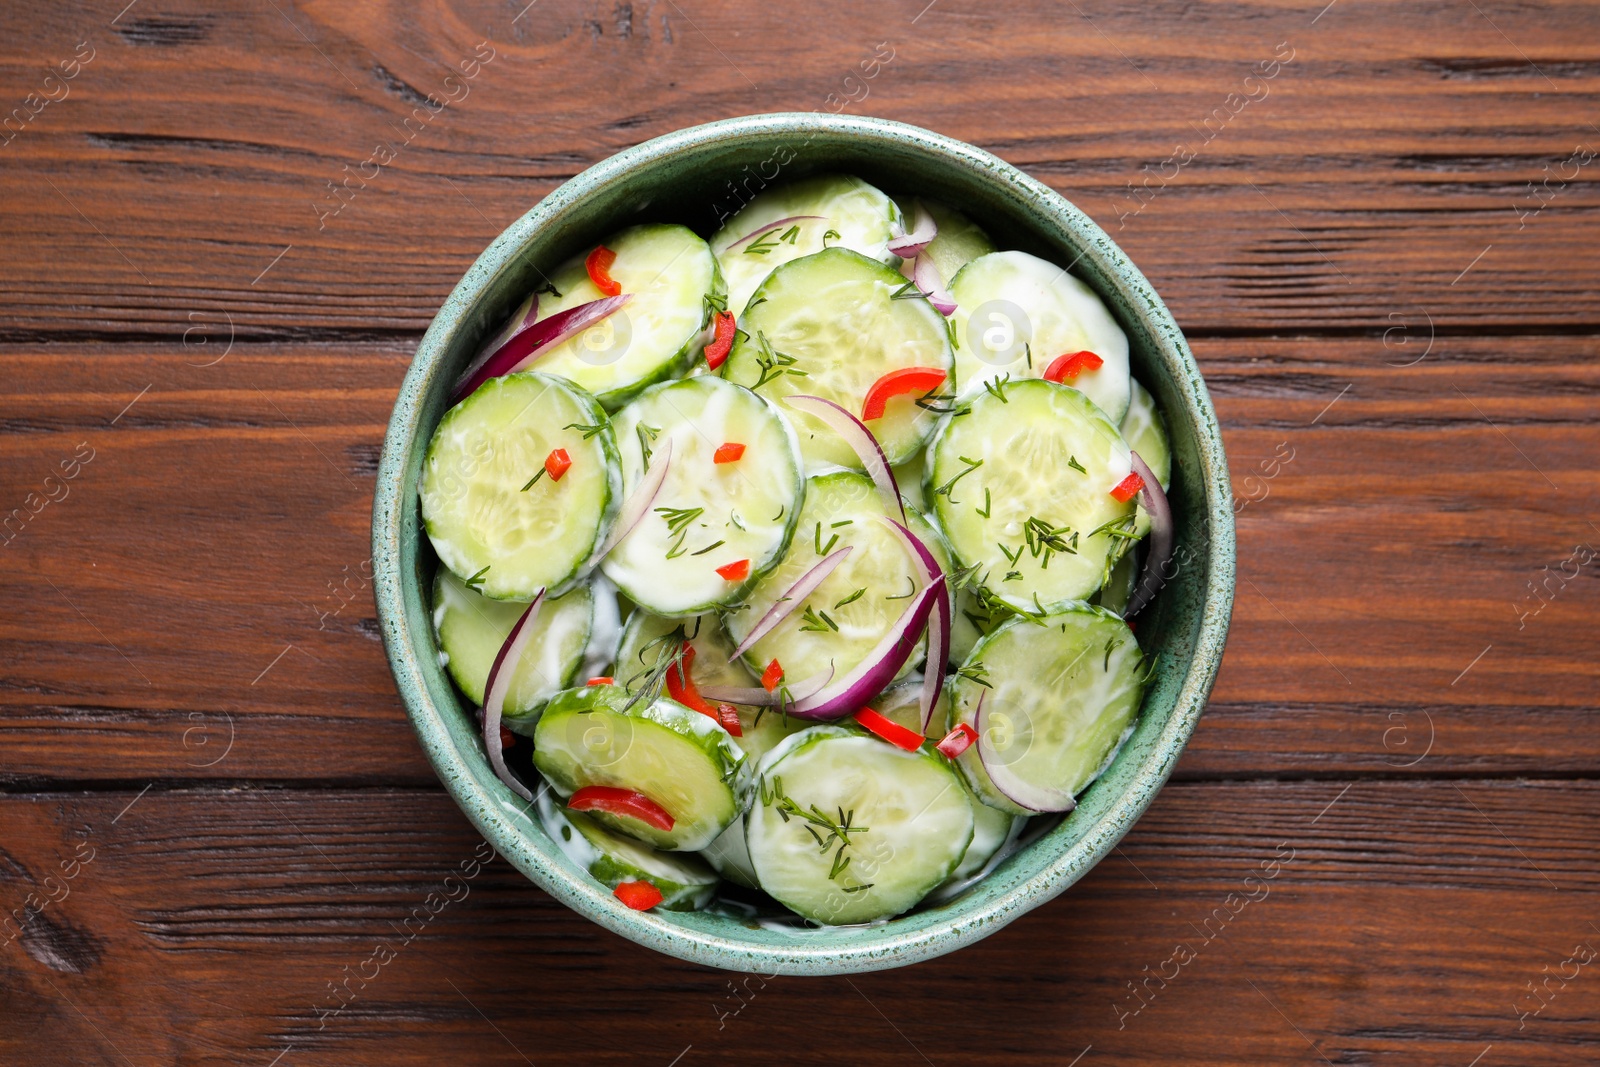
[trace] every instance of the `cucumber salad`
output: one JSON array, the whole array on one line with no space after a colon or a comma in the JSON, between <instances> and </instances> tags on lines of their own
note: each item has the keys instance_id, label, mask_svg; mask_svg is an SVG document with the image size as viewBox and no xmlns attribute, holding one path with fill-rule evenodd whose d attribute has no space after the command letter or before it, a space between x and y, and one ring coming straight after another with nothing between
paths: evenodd
<instances>
[{"instance_id":1,"label":"cucumber salad","mask_svg":"<svg viewBox=\"0 0 1600 1067\"><path fill-rule=\"evenodd\" d=\"M462 375L423 460L420 511L439 564L431 595L440 663L478 713L487 756L500 780L528 802L562 853L631 909L781 908L814 925L875 923L964 892L1014 851L1029 819L1067 814L1132 730L1153 665L1127 622L1155 597L1172 550L1169 441L1152 395L1129 375L1129 341L1097 294L1061 266L1020 251L999 250L974 222L944 204L890 196L856 177L823 175L764 190L707 239L682 225L652 223L623 229L549 272Z\"/></svg>"}]
</instances>

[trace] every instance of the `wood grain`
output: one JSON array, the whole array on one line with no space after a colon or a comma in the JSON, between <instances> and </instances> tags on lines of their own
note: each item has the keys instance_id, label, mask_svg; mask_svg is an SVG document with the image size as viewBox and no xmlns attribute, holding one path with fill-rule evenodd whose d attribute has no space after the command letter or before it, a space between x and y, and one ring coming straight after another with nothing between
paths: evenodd
<instances>
[{"instance_id":1,"label":"wood grain","mask_svg":"<svg viewBox=\"0 0 1600 1067\"><path fill-rule=\"evenodd\" d=\"M233 0L202 16L133 12L112 28L97 7L67 5L31 22L5 50L18 97L33 87L30 74L89 40L96 51L59 104L51 104L2 150L21 195L0 205L11 253L0 267L0 321L8 338L178 337L198 324L225 324L253 339L417 333L486 242L566 177L626 146L687 125L747 112L842 108L926 125L997 152L1075 200L1126 247L1191 331L1385 330L1406 314L1450 330L1593 329L1600 321L1600 296L1570 273L1600 238L1591 164L1561 166L1579 146L1600 149L1593 104L1600 77L1600 39L1590 5L1561 3L1468 9L1346 2L1323 14L1280 0L1224 4L936 6L917 19L924 0L867 7L835 1L808 9L805 43L793 41L784 9L549 0L519 19L509 2L262 5ZM410 137L401 124L430 93L461 96ZM486 39L495 55L463 89L443 82ZM857 68L881 40L895 58L868 82ZM362 165L380 140L400 147L380 174ZM1243 80L1276 56L1293 56L1268 79Z\"/></svg>"},{"instance_id":2,"label":"wood grain","mask_svg":"<svg viewBox=\"0 0 1600 1067\"><path fill-rule=\"evenodd\" d=\"M10 1023L0 1037L7 1063L46 1047L76 1063L267 1063L288 1047L283 1064L584 1062L666 1064L692 1046L681 1062L837 1062L838 1047L867 1062L1066 1063L1087 1047L1109 1062L1214 1064L1316 1062L1307 1040L1332 1062L1465 1064L1491 1042L1506 1063L1566 1065L1599 1038L1588 971L1536 1001L1527 989L1599 936L1590 923L1600 892L1590 844L1600 829L1600 795L1593 782L1383 782L1357 780L1172 784L1118 850L1069 893L954 957L853 979L744 978L675 962L616 938L556 904L498 859L469 876L479 841L443 794L433 791L171 791L136 793L58 793L0 800L8 832L0 892L16 907L65 856L93 856L0 958ZM827 1018L828 1049L816 1046L818 1019ZM395 958L368 964L380 942Z\"/></svg>"}]
</instances>

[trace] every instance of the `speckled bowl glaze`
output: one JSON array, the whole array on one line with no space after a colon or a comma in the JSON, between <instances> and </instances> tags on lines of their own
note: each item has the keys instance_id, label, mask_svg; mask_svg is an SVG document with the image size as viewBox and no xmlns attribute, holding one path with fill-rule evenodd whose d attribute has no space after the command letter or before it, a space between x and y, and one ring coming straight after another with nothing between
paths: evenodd
<instances>
[{"instance_id":1,"label":"speckled bowl glaze","mask_svg":"<svg viewBox=\"0 0 1600 1067\"><path fill-rule=\"evenodd\" d=\"M1165 783L1203 709L1222 655L1234 590L1234 530L1228 472L1215 415L1198 368L1175 321L1144 276L1102 230L1060 195L991 154L919 128L878 119L789 112L736 118L674 132L619 153L566 182L495 239L456 286L425 335L398 395L382 456L373 511L374 590L385 644L403 702L429 759L463 811L500 853L546 891L597 923L654 950L706 965L767 975L860 972L906 965L969 945L1067 889L1115 846ZM1172 434L1176 572L1138 626L1142 645L1161 654L1136 729L1106 773L1084 793L1072 814L960 898L864 928L776 929L719 914L632 912L567 859L490 768L467 708L441 669L426 598L434 557L421 529L417 487L425 447L447 407L448 388L483 340L536 284L535 265L554 265L625 225L643 221L681 221L706 234L764 185L822 171L852 172L892 193L910 192L953 204L986 228L1001 248L1018 248L1067 265L1102 296L1130 338L1132 370L1154 393Z\"/></svg>"}]
</instances>

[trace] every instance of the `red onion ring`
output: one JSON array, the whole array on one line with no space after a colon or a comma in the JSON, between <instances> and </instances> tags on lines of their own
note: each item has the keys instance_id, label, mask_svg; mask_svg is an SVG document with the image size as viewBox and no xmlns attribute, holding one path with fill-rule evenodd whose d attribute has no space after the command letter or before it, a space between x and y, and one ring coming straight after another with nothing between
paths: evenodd
<instances>
[{"instance_id":1,"label":"red onion ring","mask_svg":"<svg viewBox=\"0 0 1600 1067\"><path fill-rule=\"evenodd\" d=\"M949 659L952 628L952 610L949 586L936 558L921 539L906 527L889 519L885 519L920 560L935 593L934 608L928 620L928 655L919 702L919 708L923 732L927 732L945 681L945 670Z\"/></svg>"},{"instance_id":2,"label":"red onion ring","mask_svg":"<svg viewBox=\"0 0 1600 1067\"><path fill-rule=\"evenodd\" d=\"M498 778L518 795L527 800L533 800L533 794L510 772L505 763L500 733L504 701L517 667L533 632L533 624L538 616L545 592L542 588L510 630L493 663L486 680L483 710L483 736L490 762Z\"/></svg>"},{"instance_id":3,"label":"red onion ring","mask_svg":"<svg viewBox=\"0 0 1600 1067\"><path fill-rule=\"evenodd\" d=\"M653 452L652 460L639 485L625 501L611 531L596 556L597 560L608 555L648 512L660 490L665 478L672 454L672 442L670 437L663 442L661 447Z\"/></svg>"},{"instance_id":4,"label":"red onion ring","mask_svg":"<svg viewBox=\"0 0 1600 1067\"><path fill-rule=\"evenodd\" d=\"M1130 618L1146 607L1165 584L1165 569L1173 554L1174 544L1174 522L1168 499L1158 480L1138 454L1130 450L1132 466L1143 482L1139 497L1151 519L1150 543L1139 581L1124 613L1124 618Z\"/></svg>"},{"instance_id":5,"label":"red onion ring","mask_svg":"<svg viewBox=\"0 0 1600 1067\"><path fill-rule=\"evenodd\" d=\"M480 363L459 379L451 397L452 405L468 397L487 380L524 369L545 351L607 317L631 300L631 293L593 301L555 313L544 319L531 323L525 322Z\"/></svg>"},{"instance_id":6,"label":"red onion ring","mask_svg":"<svg viewBox=\"0 0 1600 1067\"><path fill-rule=\"evenodd\" d=\"M908 258L920 255L937 234L937 226L935 220L919 200L914 205L914 229L888 242L887 249L897 255Z\"/></svg>"},{"instance_id":7,"label":"red onion ring","mask_svg":"<svg viewBox=\"0 0 1600 1067\"><path fill-rule=\"evenodd\" d=\"M817 418L845 440L856 453L879 492L887 509L898 511L903 522L907 518L897 483L886 457L872 431L851 412L833 401L810 395L791 395L784 398L784 403Z\"/></svg>"},{"instance_id":8,"label":"red onion ring","mask_svg":"<svg viewBox=\"0 0 1600 1067\"><path fill-rule=\"evenodd\" d=\"M853 546L846 546L828 555L802 575L774 604L735 648L730 656L730 660L738 658L762 637L768 633L799 606L843 560L853 550Z\"/></svg>"},{"instance_id":9,"label":"red onion ring","mask_svg":"<svg viewBox=\"0 0 1600 1067\"><path fill-rule=\"evenodd\" d=\"M798 215L783 218L763 226L742 237L728 245L723 251L729 251L774 229L796 221L828 218L824 216L808 215Z\"/></svg>"},{"instance_id":10,"label":"red onion ring","mask_svg":"<svg viewBox=\"0 0 1600 1067\"><path fill-rule=\"evenodd\" d=\"M931 257L924 252L916 255L913 265L912 279L917 288L922 291L937 310L947 318L955 312L957 305L952 295L943 288L943 281Z\"/></svg>"},{"instance_id":11,"label":"red onion ring","mask_svg":"<svg viewBox=\"0 0 1600 1067\"><path fill-rule=\"evenodd\" d=\"M783 693L786 688L789 700L797 701L818 692L832 680L835 671L830 667L792 686L778 686L771 692L761 687L699 686L699 693L708 700L722 701L751 706L777 707L784 698Z\"/></svg>"},{"instance_id":12,"label":"red onion ring","mask_svg":"<svg viewBox=\"0 0 1600 1067\"><path fill-rule=\"evenodd\" d=\"M815 693L797 700L787 711L790 715L809 720L832 720L850 714L872 700L890 684L913 652L933 607L937 590L932 586L921 590L906 610L875 647L854 670Z\"/></svg>"},{"instance_id":13,"label":"red onion ring","mask_svg":"<svg viewBox=\"0 0 1600 1067\"><path fill-rule=\"evenodd\" d=\"M989 690L983 689L974 712L973 726L979 737L975 743L981 764L990 781L1001 794L1024 809L1035 812L1069 812L1076 806L1075 798L1069 793L1063 794L1058 790L1032 785L1023 781L1012 772L1009 764L1001 763L985 744L982 724L983 704Z\"/></svg>"}]
</instances>

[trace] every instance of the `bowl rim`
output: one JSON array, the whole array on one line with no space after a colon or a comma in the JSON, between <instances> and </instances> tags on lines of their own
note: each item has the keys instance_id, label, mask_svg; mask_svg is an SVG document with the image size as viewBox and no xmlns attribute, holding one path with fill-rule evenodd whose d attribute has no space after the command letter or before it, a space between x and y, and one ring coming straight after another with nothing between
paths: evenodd
<instances>
[{"instance_id":1,"label":"bowl rim","mask_svg":"<svg viewBox=\"0 0 1600 1067\"><path fill-rule=\"evenodd\" d=\"M1219 426L1199 370L1178 325L1149 282L1099 226L1053 189L986 151L920 127L879 118L804 112L781 112L734 117L683 129L651 139L602 160L561 184L497 236L458 282L425 333L399 390L382 448L372 514L374 593L386 654L407 714L431 765L462 811L497 851L545 891L598 924L635 942L685 960L732 970L798 974L849 973L911 964L963 947L1061 893L1109 853L1162 788L1204 708L1220 663L1234 596L1234 528L1231 490ZM526 839L512 794L489 772L487 779L456 752L443 716L458 714L433 700L420 666L433 650L416 646L406 614L401 542L404 514L416 496L402 485L412 443L419 433L428 387L473 304L537 233L596 188L624 178L635 168L728 138L778 134L846 134L916 146L1038 204L1078 245L1150 330L1156 357L1195 421L1205 527L1209 529L1199 631L1170 715L1135 769L1129 785L1075 842L1031 877L981 904L902 933L891 923L871 928L882 935L843 946L824 944L761 945L683 927L649 913L619 909L603 886L552 861Z\"/></svg>"}]
</instances>

